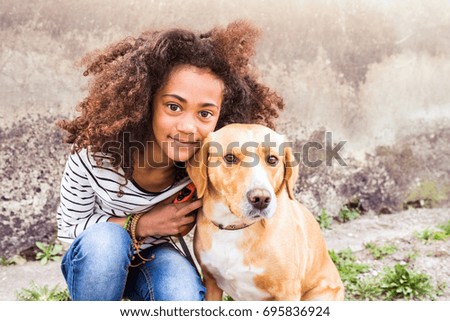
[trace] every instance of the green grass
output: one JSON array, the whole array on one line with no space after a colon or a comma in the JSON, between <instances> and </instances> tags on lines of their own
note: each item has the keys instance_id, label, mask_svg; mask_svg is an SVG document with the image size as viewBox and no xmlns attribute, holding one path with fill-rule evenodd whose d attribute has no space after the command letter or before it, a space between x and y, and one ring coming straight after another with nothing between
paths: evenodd
<instances>
[{"instance_id":1,"label":"green grass","mask_svg":"<svg viewBox=\"0 0 450 321\"><path fill-rule=\"evenodd\" d=\"M443 232L444 230L445 235L448 237L450 237L450 220L447 221L447 222L438 226L438 228L442 230Z\"/></svg>"},{"instance_id":2,"label":"green grass","mask_svg":"<svg viewBox=\"0 0 450 321\"><path fill-rule=\"evenodd\" d=\"M434 300L438 296L443 294L446 284L442 282L435 286L433 285L431 276L412 269L406 265L396 264L392 266L384 268L380 273L368 274L370 269L369 265L358 262L355 256L349 248L340 252L328 251L339 272L345 288L345 300L353 300ZM389 247L389 250L380 251L380 253L391 252L393 248ZM379 247L370 245L369 248L375 248L380 249Z\"/></svg>"},{"instance_id":3,"label":"green grass","mask_svg":"<svg viewBox=\"0 0 450 321\"><path fill-rule=\"evenodd\" d=\"M329 252L331 258L337 268L345 288L345 296L347 300L351 300L357 298L361 290L358 288L361 286L360 281L360 275L368 271L370 267L366 264L362 264L356 261L356 257L349 248L338 252L331 250Z\"/></svg>"},{"instance_id":4,"label":"green grass","mask_svg":"<svg viewBox=\"0 0 450 321\"><path fill-rule=\"evenodd\" d=\"M331 258L337 268L345 288L345 295L346 299L352 299L356 297L360 291L358 288L359 286L359 275L369 270L369 265L363 264L356 262L356 258L353 253L350 249L346 249L338 252L331 250L329 252Z\"/></svg>"},{"instance_id":5,"label":"green grass","mask_svg":"<svg viewBox=\"0 0 450 321\"><path fill-rule=\"evenodd\" d=\"M416 232L415 235L417 238L427 243L427 242L434 241L443 241L447 240L450 236L450 220L445 223L440 225L436 228L430 229L426 229L421 232Z\"/></svg>"}]
</instances>

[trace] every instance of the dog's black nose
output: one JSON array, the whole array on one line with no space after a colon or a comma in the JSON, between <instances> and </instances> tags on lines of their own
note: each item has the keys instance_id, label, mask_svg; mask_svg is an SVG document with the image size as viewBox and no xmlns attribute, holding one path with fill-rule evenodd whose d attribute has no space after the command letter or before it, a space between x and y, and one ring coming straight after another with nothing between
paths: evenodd
<instances>
[{"instance_id":1,"label":"dog's black nose","mask_svg":"<svg viewBox=\"0 0 450 321\"><path fill-rule=\"evenodd\" d=\"M247 193L247 198L250 203L256 208L260 210L267 208L271 200L271 196L269 191L265 189L260 188L256 188L251 190Z\"/></svg>"}]
</instances>

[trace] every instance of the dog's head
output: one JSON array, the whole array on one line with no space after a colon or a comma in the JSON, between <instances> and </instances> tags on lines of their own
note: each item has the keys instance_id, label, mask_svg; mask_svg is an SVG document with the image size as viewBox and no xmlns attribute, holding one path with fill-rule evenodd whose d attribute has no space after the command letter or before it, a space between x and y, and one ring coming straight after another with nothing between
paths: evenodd
<instances>
[{"instance_id":1,"label":"dog's head","mask_svg":"<svg viewBox=\"0 0 450 321\"><path fill-rule=\"evenodd\" d=\"M198 198L203 198L204 212L216 223L226 225L244 223L248 224L261 219L270 219L276 211L277 199L281 193L287 193L290 198L294 199L293 188L298 175L298 168L291 147L284 137L266 127L260 125L232 124L210 134L204 141L200 150L189 162L187 169L190 177L196 186Z\"/></svg>"}]
</instances>

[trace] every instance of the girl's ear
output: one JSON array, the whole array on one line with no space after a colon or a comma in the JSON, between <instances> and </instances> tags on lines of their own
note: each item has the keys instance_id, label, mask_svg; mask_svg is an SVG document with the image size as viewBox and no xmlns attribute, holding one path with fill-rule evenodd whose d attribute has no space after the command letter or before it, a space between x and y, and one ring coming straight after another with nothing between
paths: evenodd
<instances>
[{"instance_id":1,"label":"girl's ear","mask_svg":"<svg viewBox=\"0 0 450 321\"><path fill-rule=\"evenodd\" d=\"M295 184L297 180L299 173L299 166L296 161L295 156L292 150L292 147L285 147L284 150L284 156L285 176L284 178L286 186L290 199L295 200L294 191Z\"/></svg>"},{"instance_id":2,"label":"girl's ear","mask_svg":"<svg viewBox=\"0 0 450 321\"><path fill-rule=\"evenodd\" d=\"M202 143L200 150L187 162L187 172L190 178L193 182L196 188L197 192L197 197L202 198L205 192L207 186L208 178L207 167L208 163L209 145L209 138L207 137Z\"/></svg>"}]
</instances>

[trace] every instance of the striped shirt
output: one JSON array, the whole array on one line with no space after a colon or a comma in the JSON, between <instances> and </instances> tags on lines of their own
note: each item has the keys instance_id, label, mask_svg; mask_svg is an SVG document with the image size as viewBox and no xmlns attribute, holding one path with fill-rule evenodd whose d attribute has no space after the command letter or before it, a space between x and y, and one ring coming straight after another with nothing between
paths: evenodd
<instances>
[{"instance_id":1,"label":"striped shirt","mask_svg":"<svg viewBox=\"0 0 450 321\"><path fill-rule=\"evenodd\" d=\"M131 214L145 212L163 200L173 195L190 183L189 177L187 177L158 193L152 193L144 190L130 180L125 184L123 169L115 170L107 160L102 160L102 167L98 166L92 155L86 148L77 153L71 154L68 159L61 182L60 197L60 202L57 212L58 240L70 243L85 230L96 223L105 222L111 217L125 217ZM147 238L141 248L143 249L152 245L170 241L170 237L151 236ZM119 193L120 187L123 192Z\"/></svg>"}]
</instances>

